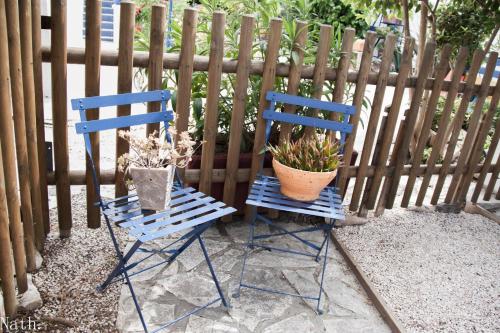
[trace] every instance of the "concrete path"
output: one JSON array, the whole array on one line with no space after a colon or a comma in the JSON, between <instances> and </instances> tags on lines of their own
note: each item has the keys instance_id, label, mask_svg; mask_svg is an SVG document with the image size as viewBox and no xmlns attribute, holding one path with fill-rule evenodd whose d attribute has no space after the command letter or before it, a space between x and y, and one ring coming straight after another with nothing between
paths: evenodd
<instances>
[{"instance_id":1,"label":"concrete path","mask_svg":"<svg viewBox=\"0 0 500 333\"><path fill-rule=\"evenodd\" d=\"M241 222L226 225L228 236L222 236L216 228L209 229L204 235L205 242L223 289L231 304L228 312L218 303L178 323L165 332L218 332L240 332L244 333L253 332L273 333L286 332L390 332L341 256L333 246L329 247L327 269L325 273L325 293L321 304L326 314L319 316L315 313L315 303L292 297L259 292L243 288L239 298L232 297L238 284L249 226ZM217 293L199 245L195 243L189 250L181 255L177 261L169 267L151 270L133 278L135 288L150 330L183 314L195 306L204 304L215 298ZM320 265L312 259L259 249L255 249L250 254L245 275L246 282L262 286L267 286L302 295L314 295L318 292ZM123 284L116 327L122 332L142 332L141 326L127 286ZM288 236L273 237L273 246L305 250L304 245ZM291 230L301 228L300 224L284 221L279 223ZM270 232L267 226L259 225L257 233ZM321 241L320 233L310 236L310 240ZM162 259L157 255L146 264Z\"/></svg>"}]
</instances>

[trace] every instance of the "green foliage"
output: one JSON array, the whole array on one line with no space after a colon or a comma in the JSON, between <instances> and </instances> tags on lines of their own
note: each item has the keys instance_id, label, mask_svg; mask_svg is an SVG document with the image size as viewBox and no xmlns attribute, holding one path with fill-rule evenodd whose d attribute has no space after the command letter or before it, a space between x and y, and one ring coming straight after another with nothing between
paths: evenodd
<instances>
[{"instance_id":1,"label":"green foliage","mask_svg":"<svg viewBox=\"0 0 500 333\"><path fill-rule=\"evenodd\" d=\"M362 18L363 14L361 10L356 10L349 4L341 0L311 0L311 12L316 16L316 20L325 24L329 24L338 28L342 31L347 27L351 27L355 29L358 36L362 38L369 27L366 21Z\"/></svg>"},{"instance_id":2,"label":"green foliage","mask_svg":"<svg viewBox=\"0 0 500 333\"><path fill-rule=\"evenodd\" d=\"M319 36L319 23L333 23L332 44L328 62L329 66L336 66L340 55L343 32L346 26L361 27L365 31L366 27L351 11L338 0L334 1L338 9L318 14L316 9L326 7L330 2L323 0L201 0L197 7L199 11L197 29L196 54L207 56L210 50L211 22L214 11L221 10L226 13L224 49L224 56L235 59L238 55L241 20L241 15L252 14L256 15L252 60L264 60L267 47L267 34L272 17L281 17L283 21L283 29L279 53L279 61L290 63L297 60L298 53L292 50L297 46L297 20L307 21L308 37L305 45L302 50L304 54L304 65L314 65ZM218 107L219 111L217 146L217 151L226 151L228 142L232 110L235 80L235 74L223 74L221 84ZM255 75L250 75L248 88L241 147L241 152L248 152L252 149L262 77ZM194 72L192 86L192 106L190 130L197 141L201 141L203 137L204 111L207 92L208 76L206 72ZM180 53L183 11L189 4L187 0L175 0L174 5L174 15L172 25L172 46L165 52ZM146 4L140 14L140 30L135 33L135 50L149 51L149 16L145 20ZM173 102L175 108L178 72L174 70L164 70L163 88L174 91ZM137 72L135 83L139 89L146 89L147 69L142 69ZM304 96L311 96L312 92L311 80L302 80L298 92ZM281 92L286 92L288 82L287 78L277 77L275 82L274 89ZM326 82L323 93L326 99L332 100L333 82ZM346 88L346 100L352 100L352 93ZM161 0L139 0L145 3L156 3ZM348 15L345 17L335 17L335 15ZM365 101L364 105L368 105L370 101Z\"/></svg>"},{"instance_id":3,"label":"green foliage","mask_svg":"<svg viewBox=\"0 0 500 333\"><path fill-rule=\"evenodd\" d=\"M364 18L368 23L372 23L380 15L389 16L394 15L400 18L403 16L402 11L402 1L398 0L346 0L346 3L352 4L352 7L356 9L356 12L361 12L360 17ZM408 0L408 9L410 13L413 10L418 10L420 7L418 0Z\"/></svg>"},{"instance_id":4,"label":"green foliage","mask_svg":"<svg viewBox=\"0 0 500 333\"><path fill-rule=\"evenodd\" d=\"M321 142L315 135L311 138L301 138L294 142L285 142L276 146L269 146L269 150L274 158L282 164L292 168L306 171L319 172L328 172L336 170L338 168L341 158L339 154L339 145L337 141L332 141L327 138Z\"/></svg>"},{"instance_id":5,"label":"green foliage","mask_svg":"<svg viewBox=\"0 0 500 333\"><path fill-rule=\"evenodd\" d=\"M439 6L436 12L436 42L440 48L445 44L451 44L456 55L460 46L467 46L471 53L476 49L481 48L481 44L490 36L495 26L499 21L498 8L498 2L495 10L489 7L488 1L464 0L453 0L445 5Z\"/></svg>"}]
</instances>

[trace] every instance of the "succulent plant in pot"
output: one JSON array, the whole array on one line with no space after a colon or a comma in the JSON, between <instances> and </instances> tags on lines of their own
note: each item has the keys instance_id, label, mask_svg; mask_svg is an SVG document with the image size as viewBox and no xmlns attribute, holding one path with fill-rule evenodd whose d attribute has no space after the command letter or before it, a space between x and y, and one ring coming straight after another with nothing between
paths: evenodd
<instances>
[{"instance_id":1,"label":"succulent plant in pot","mask_svg":"<svg viewBox=\"0 0 500 333\"><path fill-rule=\"evenodd\" d=\"M128 142L130 147L130 153L126 153L118 158L118 170L124 174L128 178L126 182L130 189L135 187L142 209L155 210L162 210L166 208L170 202L176 167L182 168L186 167L199 144L192 140L188 132L182 132L178 136L174 128L170 127L168 130L171 138L177 138L177 142L170 142L163 136L158 136L157 131L145 137L136 135L128 131L122 130L118 133L120 137Z\"/></svg>"},{"instance_id":2,"label":"succulent plant in pot","mask_svg":"<svg viewBox=\"0 0 500 333\"><path fill-rule=\"evenodd\" d=\"M282 194L296 200L305 201L314 201L319 197L321 192L335 177L339 166L341 162L340 148L339 143L328 138L321 139L314 136L310 138L301 138L294 142L284 142L275 146L269 146L269 150L273 157L273 168L277 176L280 181Z\"/></svg>"}]
</instances>

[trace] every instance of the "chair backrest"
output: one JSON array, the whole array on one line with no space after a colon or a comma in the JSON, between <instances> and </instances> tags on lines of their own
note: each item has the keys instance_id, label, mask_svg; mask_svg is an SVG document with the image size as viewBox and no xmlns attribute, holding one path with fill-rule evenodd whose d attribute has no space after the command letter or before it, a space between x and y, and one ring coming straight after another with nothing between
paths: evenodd
<instances>
[{"instance_id":1,"label":"chair backrest","mask_svg":"<svg viewBox=\"0 0 500 333\"><path fill-rule=\"evenodd\" d=\"M165 127L165 134L168 139L168 130L169 122L174 120L173 111L167 109L167 104L171 96L170 91L166 90L153 91L134 93L129 93L105 96L100 96L72 99L71 103L73 110L79 111L81 122L75 124L76 132L83 135L87 152L92 169L92 173L96 192L100 201L101 200L99 186L99 181L97 177L95 166L92 156L92 146L90 140L90 133L98 132L108 130L155 123L159 123L163 122ZM160 102L160 110L156 112L151 112L142 114L123 116L94 120L87 120L86 111L94 109L113 106L128 105L148 102Z\"/></svg>"},{"instance_id":2,"label":"chair backrest","mask_svg":"<svg viewBox=\"0 0 500 333\"><path fill-rule=\"evenodd\" d=\"M286 94L269 91L266 95L266 100L270 101L269 108L264 111L263 117L266 121L266 144L269 142L271 127L273 121L325 129L334 132L340 132L340 143L342 151L346 139L346 135L352 132L353 127L349 122L349 117L355 113L355 107L348 105L332 102ZM308 116L304 116L290 113L278 112L276 109L276 103L286 104L305 107L337 113L343 115L342 121L327 120Z\"/></svg>"}]
</instances>

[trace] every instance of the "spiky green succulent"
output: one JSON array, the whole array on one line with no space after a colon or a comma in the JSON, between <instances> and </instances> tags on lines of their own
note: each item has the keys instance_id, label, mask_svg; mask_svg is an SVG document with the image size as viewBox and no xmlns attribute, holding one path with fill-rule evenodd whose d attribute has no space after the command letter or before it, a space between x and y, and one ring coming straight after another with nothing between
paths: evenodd
<instances>
[{"instance_id":1,"label":"spiky green succulent","mask_svg":"<svg viewBox=\"0 0 500 333\"><path fill-rule=\"evenodd\" d=\"M340 147L337 141L333 141L329 139L321 140L314 136L310 138L302 138L294 142L284 142L278 145L268 147L273 157L280 163L289 167L301 170L315 172L329 172L337 169L341 161L342 156L339 153Z\"/></svg>"}]
</instances>

